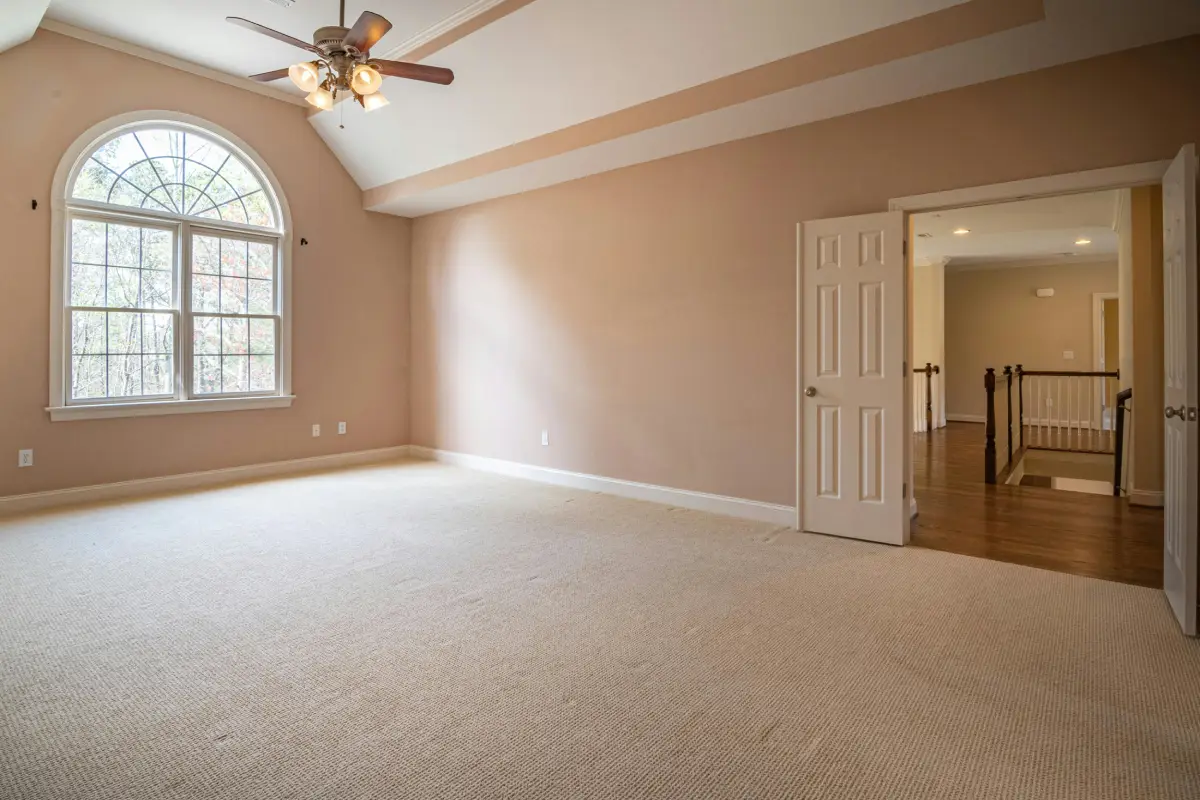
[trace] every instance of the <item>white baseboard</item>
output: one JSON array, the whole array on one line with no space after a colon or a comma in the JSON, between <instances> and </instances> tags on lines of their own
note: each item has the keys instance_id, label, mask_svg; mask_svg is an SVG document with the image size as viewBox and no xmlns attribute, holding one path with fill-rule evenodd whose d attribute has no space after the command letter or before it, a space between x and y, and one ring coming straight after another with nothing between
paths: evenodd
<instances>
[{"instance_id":1,"label":"white baseboard","mask_svg":"<svg viewBox=\"0 0 1200 800\"><path fill-rule=\"evenodd\" d=\"M137 497L194 489L249 480L398 460L409 456L408 445L273 462L88 486L10 496L0 498L0 517L85 503Z\"/></svg>"},{"instance_id":2,"label":"white baseboard","mask_svg":"<svg viewBox=\"0 0 1200 800\"><path fill-rule=\"evenodd\" d=\"M1164 507L1165 498L1163 491L1152 491L1146 490L1130 489L1128 495L1130 505L1160 508Z\"/></svg>"},{"instance_id":3,"label":"white baseboard","mask_svg":"<svg viewBox=\"0 0 1200 800\"><path fill-rule=\"evenodd\" d=\"M946 413L946 420L949 422L960 422L983 423L987 422L985 416L962 414Z\"/></svg>"},{"instance_id":4,"label":"white baseboard","mask_svg":"<svg viewBox=\"0 0 1200 800\"><path fill-rule=\"evenodd\" d=\"M409 448L411 457L442 462L462 467L545 483L729 516L791 527L796 525L796 508L743 499L586 474L460 453L438 450L414 445Z\"/></svg>"}]
</instances>

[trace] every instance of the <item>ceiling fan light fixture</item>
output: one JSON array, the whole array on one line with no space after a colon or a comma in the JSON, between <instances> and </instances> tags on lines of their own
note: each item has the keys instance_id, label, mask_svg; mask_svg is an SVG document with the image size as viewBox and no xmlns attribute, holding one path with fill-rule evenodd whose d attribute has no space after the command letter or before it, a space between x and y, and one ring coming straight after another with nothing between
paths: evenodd
<instances>
[{"instance_id":1,"label":"ceiling fan light fixture","mask_svg":"<svg viewBox=\"0 0 1200 800\"><path fill-rule=\"evenodd\" d=\"M359 100L366 112L371 112L389 105L390 101L380 93L374 93L367 95L359 95Z\"/></svg>"},{"instance_id":2,"label":"ceiling fan light fixture","mask_svg":"<svg viewBox=\"0 0 1200 800\"><path fill-rule=\"evenodd\" d=\"M320 85L320 73L318 67L318 62L303 62L290 66L288 70L288 76L295 85L303 91L311 93L317 90Z\"/></svg>"},{"instance_id":3,"label":"ceiling fan light fixture","mask_svg":"<svg viewBox=\"0 0 1200 800\"><path fill-rule=\"evenodd\" d=\"M334 105L334 98L333 94L327 87L327 82L320 86L306 97L306 101L324 112L332 109Z\"/></svg>"},{"instance_id":4,"label":"ceiling fan light fixture","mask_svg":"<svg viewBox=\"0 0 1200 800\"><path fill-rule=\"evenodd\" d=\"M358 95L368 96L378 92L382 84L382 76L374 67L368 64L360 64L354 68L351 87Z\"/></svg>"}]
</instances>

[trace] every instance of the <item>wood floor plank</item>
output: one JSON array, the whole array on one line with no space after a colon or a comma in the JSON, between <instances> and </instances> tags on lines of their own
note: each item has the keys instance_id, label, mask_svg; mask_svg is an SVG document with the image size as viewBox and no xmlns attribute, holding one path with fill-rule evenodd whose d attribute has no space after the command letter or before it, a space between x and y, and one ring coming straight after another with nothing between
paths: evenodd
<instances>
[{"instance_id":1,"label":"wood floor plank","mask_svg":"<svg viewBox=\"0 0 1200 800\"><path fill-rule=\"evenodd\" d=\"M912 543L922 547L1161 589L1162 585L1163 545L1163 511L1129 506L1124 499L1026 486L987 486L983 480L984 425L972 423L953 423L930 433L914 434L914 490L919 512L912 529Z\"/></svg>"}]
</instances>

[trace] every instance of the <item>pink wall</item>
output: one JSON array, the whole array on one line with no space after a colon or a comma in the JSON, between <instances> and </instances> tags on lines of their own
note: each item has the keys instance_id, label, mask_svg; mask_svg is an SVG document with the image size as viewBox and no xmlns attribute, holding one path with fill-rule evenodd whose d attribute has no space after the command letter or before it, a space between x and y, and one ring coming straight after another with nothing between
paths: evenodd
<instances>
[{"instance_id":1,"label":"pink wall","mask_svg":"<svg viewBox=\"0 0 1200 800\"><path fill-rule=\"evenodd\" d=\"M403 444L408 440L408 336L410 221L363 212L360 191L307 122L302 108L41 30L31 42L0 55L0 69L33 80L0 83L0 175L0 241L4 242L0 299L0 356L5 374L0 384L0 496ZM121 113L149 109L177 110L209 120L239 135L267 161L280 180L292 210L296 239L306 237L311 245L293 249L293 390L298 399L291 409L50 423L45 409L48 399L48 329L51 180L64 150L90 126ZM35 467L17 470L16 450L34 448ZM324 436L313 440L310 424L323 423ZM347 436L335 435L338 420L348 422Z\"/></svg>"},{"instance_id":2,"label":"pink wall","mask_svg":"<svg viewBox=\"0 0 1200 800\"><path fill-rule=\"evenodd\" d=\"M411 436L421 445L656 484L787 504L794 503L795 381L795 225L801 220L879 211L894 197L1173 157L1180 145L1200 138L1200 38L1195 37L889 106L629 168L416 220L413 231ZM540 430L549 429L551 446L540 446Z\"/></svg>"}]
</instances>

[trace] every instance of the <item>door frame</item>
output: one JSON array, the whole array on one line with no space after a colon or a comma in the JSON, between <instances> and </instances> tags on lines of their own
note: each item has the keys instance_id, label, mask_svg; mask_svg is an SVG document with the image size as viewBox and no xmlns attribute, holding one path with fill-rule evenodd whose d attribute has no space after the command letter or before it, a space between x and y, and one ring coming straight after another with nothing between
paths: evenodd
<instances>
[{"instance_id":1,"label":"door frame","mask_svg":"<svg viewBox=\"0 0 1200 800\"><path fill-rule=\"evenodd\" d=\"M1105 346L1104 304L1108 300L1121 300L1119 292L1092 292L1093 314L1092 369L1097 372L1107 369L1105 365L1109 359ZM1089 412L1089 425L1096 430L1104 430L1104 411L1108 410L1111 417L1107 420L1110 430L1115 424L1115 420L1112 416L1112 409L1106 409L1104 405L1105 398L1102 392L1095 397ZM1093 379L1093 385L1096 380L1100 381L1102 387L1106 386L1106 379ZM1102 363L1101 352L1105 355Z\"/></svg>"},{"instance_id":2,"label":"door frame","mask_svg":"<svg viewBox=\"0 0 1200 800\"><path fill-rule=\"evenodd\" d=\"M906 239L911 239L911 214L1039 198L1161 184L1172 160L1161 160L1114 167L1051 175L1007 182L894 198L888 202L888 211L904 211ZM796 506L795 529L803 530L804 479L803 462L804 405L801 401L804 376L803 347L804 316L803 311L803 245L801 220L796 227L796 379L794 401L796 412L795 470L796 478ZM906 341L907 360L911 365L913 352L911 316L912 291L911 280L915 248L906 248L904 329ZM913 457L910 435L906 440L905 452L907 484L913 487ZM910 368L905 378L906 416L911 419L912 375ZM910 510L914 517L917 513L915 490L910 493Z\"/></svg>"}]
</instances>

